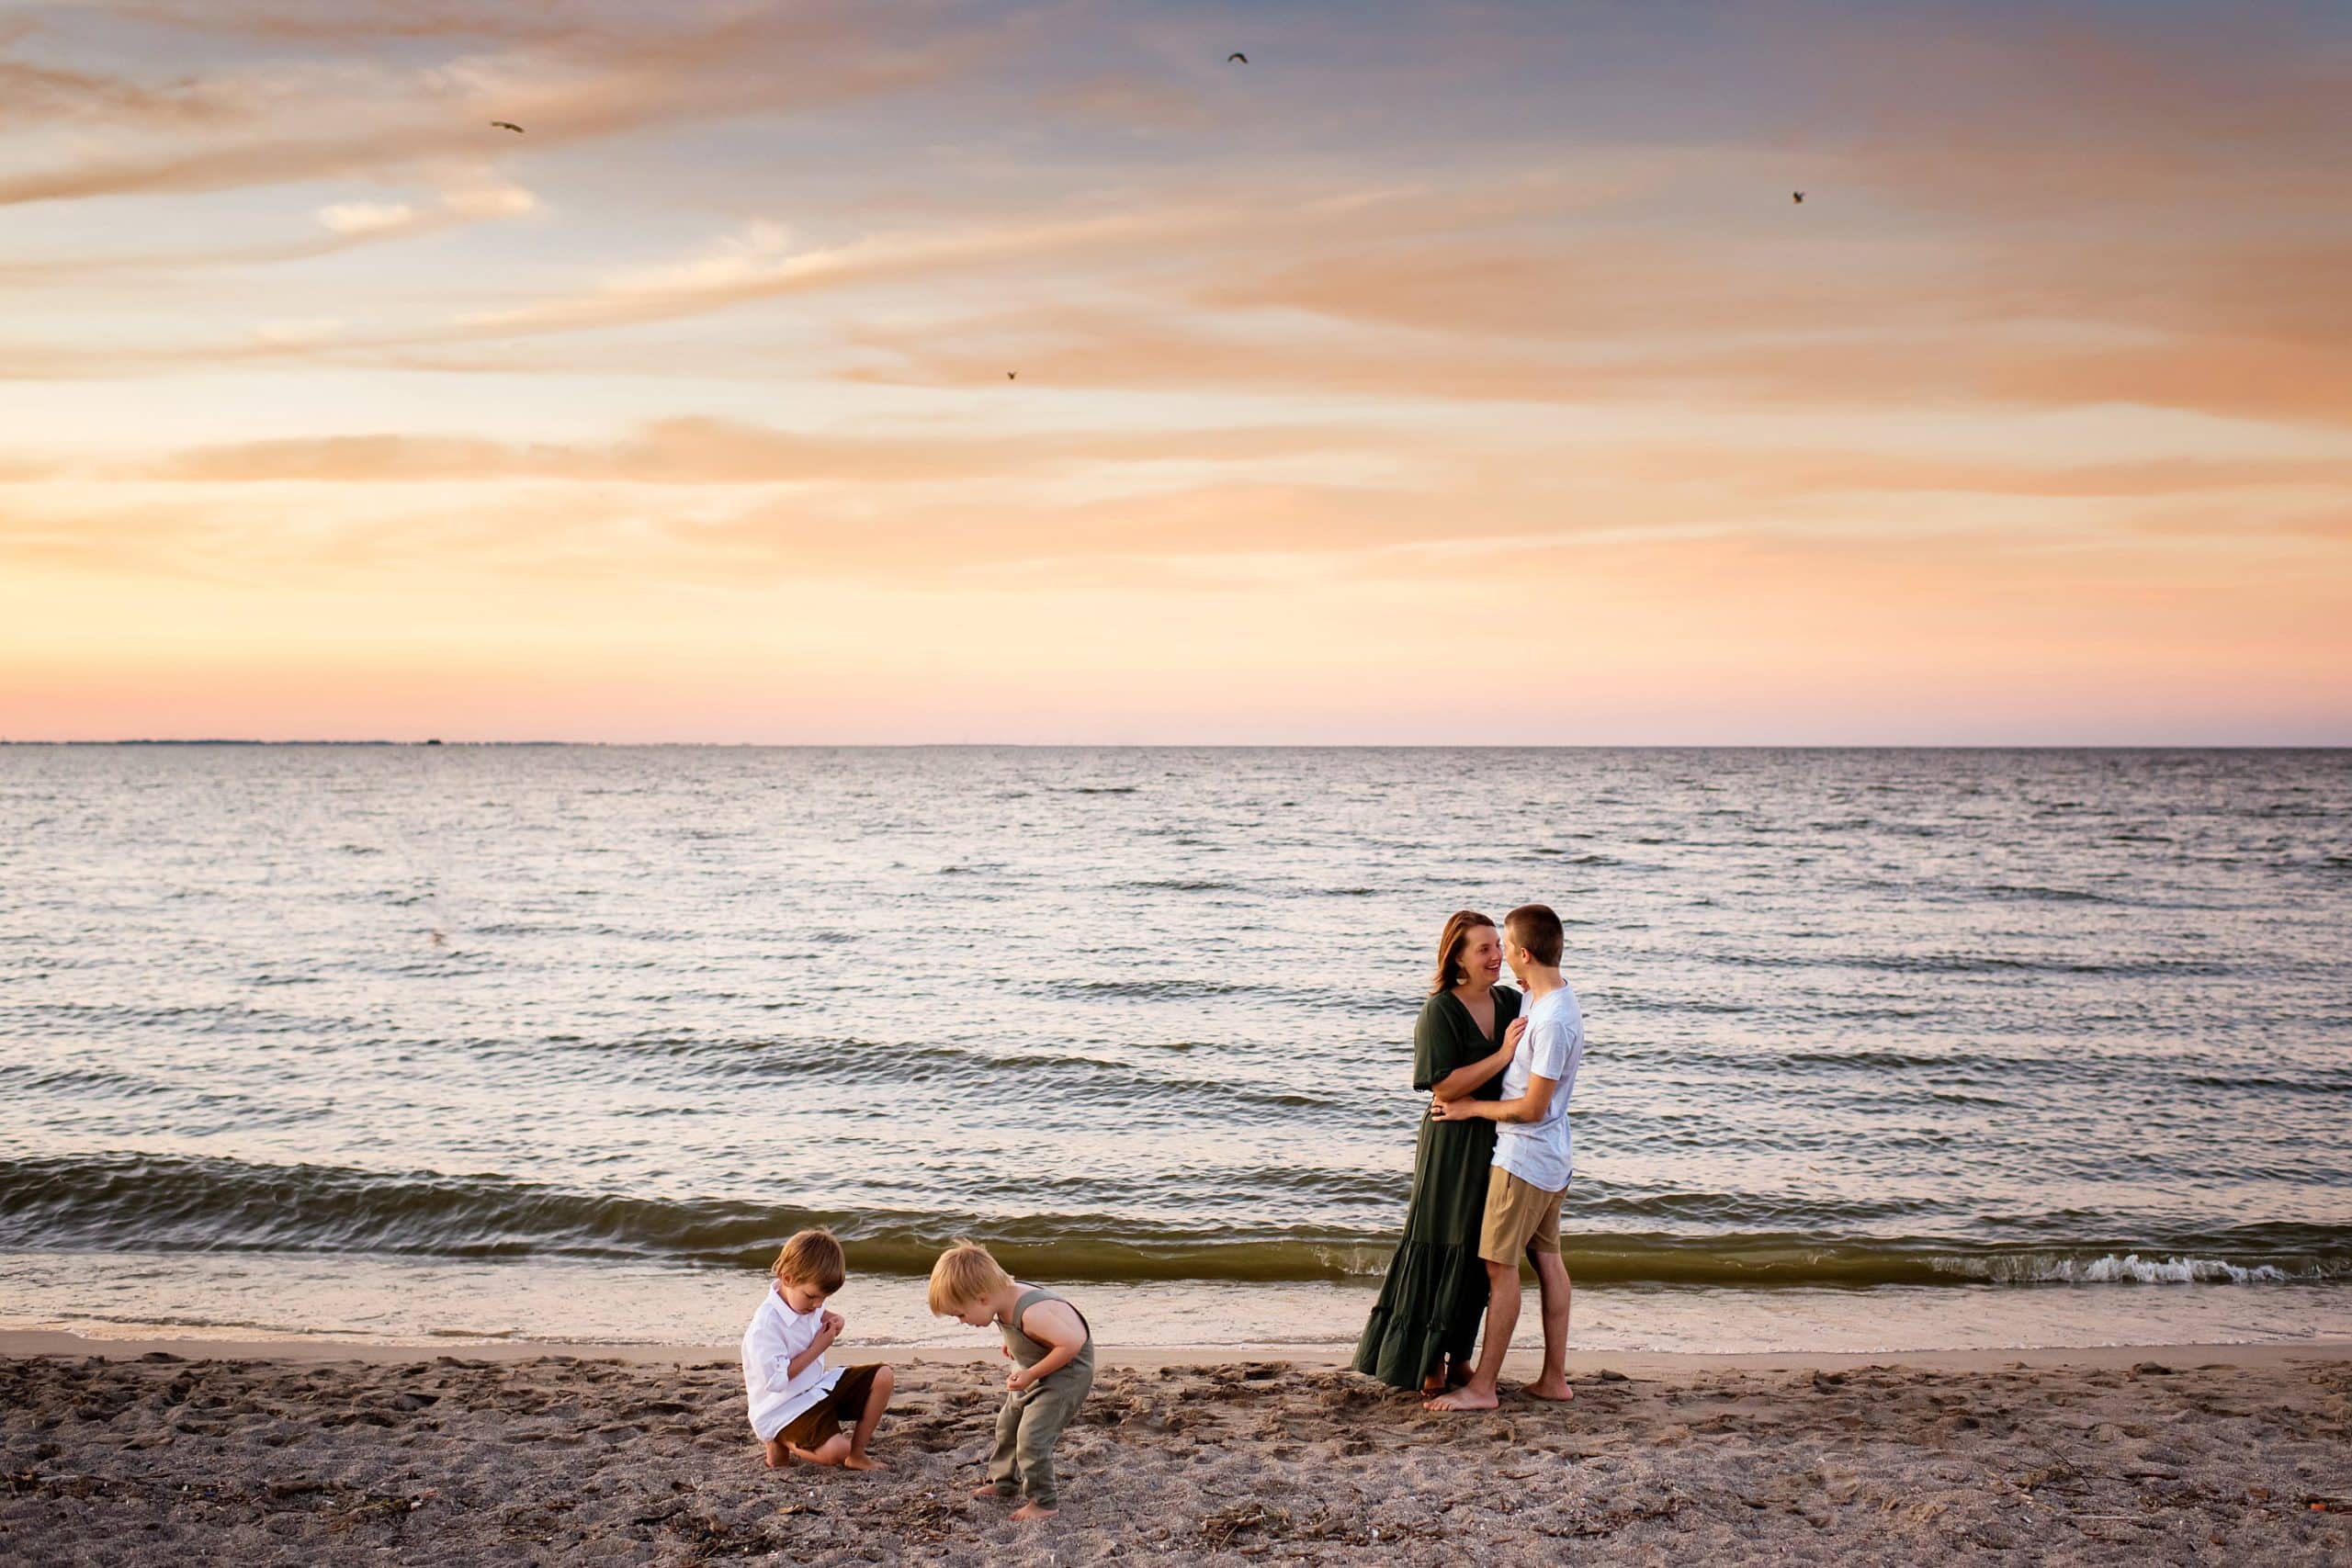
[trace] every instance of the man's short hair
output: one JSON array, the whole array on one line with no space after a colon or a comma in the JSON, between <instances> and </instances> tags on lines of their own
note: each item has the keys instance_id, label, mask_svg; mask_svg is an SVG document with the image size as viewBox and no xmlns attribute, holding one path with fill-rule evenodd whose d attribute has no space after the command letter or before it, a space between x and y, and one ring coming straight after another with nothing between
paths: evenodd
<instances>
[{"instance_id":1,"label":"man's short hair","mask_svg":"<svg viewBox=\"0 0 2352 1568\"><path fill-rule=\"evenodd\" d=\"M1563 922L1550 907L1540 904L1530 904L1512 909L1506 918L1505 929L1510 940L1526 952L1535 963L1549 966L1558 966L1563 954L1565 936Z\"/></svg>"},{"instance_id":2,"label":"man's short hair","mask_svg":"<svg viewBox=\"0 0 2352 1568\"><path fill-rule=\"evenodd\" d=\"M939 1257L930 1276L928 1303L933 1315L952 1315L986 1301L1010 1281L1010 1277L984 1247L967 1240L959 1240Z\"/></svg>"},{"instance_id":3,"label":"man's short hair","mask_svg":"<svg viewBox=\"0 0 2352 1568\"><path fill-rule=\"evenodd\" d=\"M841 1289L845 1280L845 1257L840 1242L828 1229L817 1228L797 1232L785 1244L772 1267L772 1272L779 1280L806 1287L829 1296Z\"/></svg>"}]
</instances>

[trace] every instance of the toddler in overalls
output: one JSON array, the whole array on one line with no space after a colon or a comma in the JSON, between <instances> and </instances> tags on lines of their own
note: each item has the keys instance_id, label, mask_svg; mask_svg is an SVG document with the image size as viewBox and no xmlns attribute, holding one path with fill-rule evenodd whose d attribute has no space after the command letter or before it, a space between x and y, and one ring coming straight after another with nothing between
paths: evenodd
<instances>
[{"instance_id":1,"label":"toddler in overalls","mask_svg":"<svg viewBox=\"0 0 2352 1568\"><path fill-rule=\"evenodd\" d=\"M988 1482L974 1495L1008 1499L1025 1492L1027 1500L1012 1516L1017 1519L1037 1519L1057 1512L1057 1492L1053 1465L1053 1447L1091 1388L1095 1349L1086 1319L1070 1302L1046 1289L1023 1286L1006 1273L982 1247L963 1241L942 1255L930 1276L929 1304L933 1315L949 1315L974 1327L998 1325L1004 1335L1004 1354L1016 1364L1007 1379L1008 1397L1000 1414Z\"/></svg>"}]
</instances>

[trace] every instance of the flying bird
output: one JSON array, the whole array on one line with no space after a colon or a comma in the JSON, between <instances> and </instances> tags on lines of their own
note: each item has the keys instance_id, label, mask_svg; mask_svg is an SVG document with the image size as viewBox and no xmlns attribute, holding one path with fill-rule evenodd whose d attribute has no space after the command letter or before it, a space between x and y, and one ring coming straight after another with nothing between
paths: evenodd
<instances>
[{"instance_id":1,"label":"flying bird","mask_svg":"<svg viewBox=\"0 0 2352 1568\"><path fill-rule=\"evenodd\" d=\"M519 134L524 133L524 128L510 121L501 120L491 122L492 128L505 130Z\"/></svg>"},{"instance_id":2,"label":"flying bird","mask_svg":"<svg viewBox=\"0 0 2352 1568\"><path fill-rule=\"evenodd\" d=\"M1007 380L1012 380L1017 378L1017 372L1008 370L1007 375Z\"/></svg>"},{"instance_id":3,"label":"flying bird","mask_svg":"<svg viewBox=\"0 0 2352 1568\"><path fill-rule=\"evenodd\" d=\"M1249 62L1245 53L1236 51L1227 57L1227 63L1238 62L1245 64Z\"/></svg>"},{"instance_id":4,"label":"flying bird","mask_svg":"<svg viewBox=\"0 0 2352 1568\"><path fill-rule=\"evenodd\" d=\"M1804 192L1796 190L1792 195L1792 203L1801 205L1804 199Z\"/></svg>"}]
</instances>

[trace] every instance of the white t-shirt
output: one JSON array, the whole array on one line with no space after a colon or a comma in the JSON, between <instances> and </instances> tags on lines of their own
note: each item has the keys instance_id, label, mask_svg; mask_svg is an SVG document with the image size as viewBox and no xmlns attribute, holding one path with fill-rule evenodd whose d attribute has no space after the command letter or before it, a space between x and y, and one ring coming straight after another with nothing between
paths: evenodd
<instances>
[{"instance_id":1,"label":"white t-shirt","mask_svg":"<svg viewBox=\"0 0 2352 1568\"><path fill-rule=\"evenodd\" d=\"M1528 1011L1528 1028L1503 1077L1501 1099L1513 1100L1526 1094L1532 1077L1542 1076L1556 1083L1544 1118L1532 1122L1498 1122L1493 1165L1547 1192L1564 1191L1571 1180L1573 1156L1567 1110L1585 1044L1581 1011L1571 987L1566 986L1535 1000Z\"/></svg>"},{"instance_id":2,"label":"white t-shirt","mask_svg":"<svg viewBox=\"0 0 2352 1568\"><path fill-rule=\"evenodd\" d=\"M838 1382L842 1371L827 1367L822 1354L810 1362L797 1378L789 1375L789 1361L808 1348L821 1327L822 1308L808 1314L797 1313L786 1302L776 1282L773 1280L743 1337L741 1351L751 1425L763 1443L816 1403Z\"/></svg>"}]
</instances>

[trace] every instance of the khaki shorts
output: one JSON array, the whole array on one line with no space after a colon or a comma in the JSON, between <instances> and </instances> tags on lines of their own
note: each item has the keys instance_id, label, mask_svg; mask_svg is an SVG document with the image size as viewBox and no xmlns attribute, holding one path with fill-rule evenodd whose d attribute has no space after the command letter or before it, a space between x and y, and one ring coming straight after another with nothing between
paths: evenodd
<instances>
[{"instance_id":1,"label":"khaki shorts","mask_svg":"<svg viewBox=\"0 0 2352 1568\"><path fill-rule=\"evenodd\" d=\"M806 1450L814 1450L841 1430L844 1421L853 1427L862 1416L875 1377L881 1369L879 1362L846 1367L832 1390L780 1430L778 1436L786 1443Z\"/></svg>"},{"instance_id":2,"label":"khaki shorts","mask_svg":"<svg viewBox=\"0 0 2352 1568\"><path fill-rule=\"evenodd\" d=\"M1559 1220L1565 1191L1546 1191L1499 1168L1492 1171L1485 1207L1478 1252L1483 1260L1507 1264L1539 1251L1560 1254Z\"/></svg>"}]
</instances>

